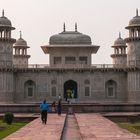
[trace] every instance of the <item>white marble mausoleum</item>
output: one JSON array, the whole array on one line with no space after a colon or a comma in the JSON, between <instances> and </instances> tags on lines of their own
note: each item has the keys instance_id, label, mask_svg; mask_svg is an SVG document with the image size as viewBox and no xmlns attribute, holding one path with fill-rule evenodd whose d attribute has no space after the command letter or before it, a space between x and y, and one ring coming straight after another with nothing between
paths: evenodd
<instances>
[{"instance_id":1,"label":"white marble mausoleum","mask_svg":"<svg viewBox=\"0 0 140 140\"><path fill-rule=\"evenodd\" d=\"M49 54L49 64L39 65L41 64L36 64L32 65L27 62L30 56L27 52L28 48L27 42L23 39L21 33L19 39L15 39L11 37L11 31L15 29L12 25L10 20L4 15L4 10L0 19L0 103L36 103L40 102L45 99L51 102L58 99L60 95L63 101L71 99L78 103L79 102L85 103L89 102L96 103L126 103L133 102L140 103L140 17L137 9L136 16L132 18L126 27L125 27L128 31L128 36L124 39L121 38L121 34L112 46L114 52L111 56L114 64L101 64L93 65L91 62L91 55L98 53L100 46L92 43L90 36L84 34L79 32L76 23L74 31L67 31L64 23L63 31L60 33L51 36L47 45L42 45L41 48L43 52L41 53Z\"/></svg>"}]
</instances>

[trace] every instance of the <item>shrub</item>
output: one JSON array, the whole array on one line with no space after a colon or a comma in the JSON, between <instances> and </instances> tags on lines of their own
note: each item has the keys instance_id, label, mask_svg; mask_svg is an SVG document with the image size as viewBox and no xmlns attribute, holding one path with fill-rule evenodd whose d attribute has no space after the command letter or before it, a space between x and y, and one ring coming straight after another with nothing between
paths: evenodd
<instances>
[{"instance_id":1,"label":"shrub","mask_svg":"<svg viewBox=\"0 0 140 140\"><path fill-rule=\"evenodd\" d=\"M14 116L13 113L9 112L6 112L4 117L4 121L8 124L11 125L13 121Z\"/></svg>"}]
</instances>

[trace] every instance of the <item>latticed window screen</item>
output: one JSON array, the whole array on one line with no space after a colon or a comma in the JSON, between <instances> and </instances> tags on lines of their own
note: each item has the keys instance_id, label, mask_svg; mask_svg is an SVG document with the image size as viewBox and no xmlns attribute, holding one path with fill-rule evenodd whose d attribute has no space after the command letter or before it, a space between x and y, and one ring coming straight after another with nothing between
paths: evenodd
<instances>
[{"instance_id":1,"label":"latticed window screen","mask_svg":"<svg viewBox=\"0 0 140 140\"><path fill-rule=\"evenodd\" d=\"M75 64L76 60L76 58L71 56L67 57L65 57L65 63L68 64Z\"/></svg>"},{"instance_id":2,"label":"latticed window screen","mask_svg":"<svg viewBox=\"0 0 140 140\"><path fill-rule=\"evenodd\" d=\"M108 96L110 97L114 96L114 92L113 87L108 87Z\"/></svg>"},{"instance_id":3,"label":"latticed window screen","mask_svg":"<svg viewBox=\"0 0 140 140\"><path fill-rule=\"evenodd\" d=\"M84 82L84 84L88 85L89 83L90 85L90 82L87 78Z\"/></svg>"},{"instance_id":4,"label":"latticed window screen","mask_svg":"<svg viewBox=\"0 0 140 140\"><path fill-rule=\"evenodd\" d=\"M33 96L33 88L32 87L28 87L28 96L31 97Z\"/></svg>"},{"instance_id":5,"label":"latticed window screen","mask_svg":"<svg viewBox=\"0 0 140 140\"><path fill-rule=\"evenodd\" d=\"M87 57L83 56L81 57L79 57L80 64L87 64Z\"/></svg>"},{"instance_id":6,"label":"latticed window screen","mask_svg":"<svg viewBox=\"0 0 140 140\"><path fill-rule=\"evenodd\" d=\"M116 91L117 85L115 81L111 80L110 80L106 82L106 93L107 97L115 97L116 95Z\"/></svg>"},{"instance_id":7,"label":"latticed window screen","mask_svg":"<svg viewBox=\"0 0 140 140\"><path fill-rule=\"evenodd\" d=\"M61 64L62 58L60 57L54 57L54 64Z\"/></svg>"}]
</instances>

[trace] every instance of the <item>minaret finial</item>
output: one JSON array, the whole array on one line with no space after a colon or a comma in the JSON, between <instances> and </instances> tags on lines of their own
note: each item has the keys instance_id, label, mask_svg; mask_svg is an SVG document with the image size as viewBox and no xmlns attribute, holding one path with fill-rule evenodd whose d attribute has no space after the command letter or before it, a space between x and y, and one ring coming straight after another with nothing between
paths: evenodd
<instances>
[{"instance_id":1,"label":"minaret finial","mask_svg":"<svg viewBox=\"0 0 140 140\"><path fill-rule=\"evenodd\" d=\"M63 28L63 32L67 31L66 30L65 23L64 21Z\"/></svg>"},{"instance_id":2,"label":"minaret finial","mask_svg":"<svg viewBox=\"0 0 140 140\"><path fill-rule=\"evenodd\" d=\"M119 38L121 38L121 32L119 32Z\"/></svg>"},{"instance_id":3,"label":"minaret finial","mask_svg":"<svg viewBox=\"0 0 140 140\"><path fill-rule=\"evenodd\" d=\"M138 9L136 9L136 16L138 16Z\"/></svg>"},{"instance_id":4,"label":"minaret finial","mask_svg":"<svg viewBox=\"0 0 140 140\"><path fill-rule=\"evenodd\" d=\"M20 38L22 38L22 32L20 31L19 30L20 34Z\"/></svg>"},{"instance_id":5,"label":"minaret finial","mask_svg":"<svg viewBox=\"0 0 140 140\"><path fill-rule=\"evenodd\" d=\"M75 23L75 32L77 32L77 23Z\"/></svg>"},{"instance_id":6,"label":"minaret finial","mask_svg":"<svg viewBox=\"0 0 140 140\"><path fill-rule=\"evenodd\" d=\"M4 17L4 8L2 11L2 17Z\"/></svg>"}]
</instances>

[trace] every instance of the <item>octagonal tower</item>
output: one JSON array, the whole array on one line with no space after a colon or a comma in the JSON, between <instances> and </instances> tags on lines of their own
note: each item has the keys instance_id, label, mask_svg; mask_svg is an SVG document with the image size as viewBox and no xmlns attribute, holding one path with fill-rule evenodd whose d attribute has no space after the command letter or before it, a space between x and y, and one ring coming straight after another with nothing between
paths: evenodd
<instances>
[{"instance_id":1,"label":"octagonal tower","mask_svg":"<svg viewBox=\"0 0 140 140\"><path fill-rule=\"evenodd\" d=\"M11 38L11 30L13 30L16 28L12 27L11 21L6 17L5 18L4 11L3 9L2 16L0 18L0 66L3 67L11 67L13 64L13 44L15 41L15 39Z\"/></svg>"},{"instance_id":2,"label":"octagonal tower","mask_svg":"<svg viewBox=\"0 0 140 140\"><path fill-rule=\"evenodd\" d=\"M112 59L113 59L113 63L115 67L121 67L126 66L127 62L127 60L126 47L127 47L125 41L121 38L121 34L119 32L119 38L116 40L115 41L113 46L111 47L114 48L114 54L111 55Z\"/></svg>"},{"instance_id":3,"label":"octagonal tower","mask_svg":"<svg viewBox=\"0 0 140 140\"><path fill-rule=\"evenodd\" d=\"M138 10L136 10L136 16L131 19L129 23L129 24L130 25L125 28L129 30L129 37L125 39L126 42L128 47L127 58L127 63L128 67L139 67L140 65L140 16L138 14ZM135 102L139 103L140 101L140 72L136 70L132 71L128 71L127 73L127 77L128 97L128 101L131 102Z\"/></svg>"},{"instance_id":4,"label":"octagonal tower","mask_svg":"<svg viewBox=\"0 0 140 140\"><path fill-rule=\"evenodd\" d=\"M8 103L13 102L13 97L14 85L13 70L12 72L13 64L13 44L16 40L12 38L11 37L11 31L15 29L16 28L12 27L11 21L4 15L4 9L0 18L0 69L1 67L0 76L0 102Z\"/></svg>"},{"instance_id":5,"label":"octagonal tower","mask_svg":"<svg viewBox=\"0 0 140 140\"><path fill-rule=\"evenodd\" d=\"M126 42L128 47L127 60L127 65L130 66L140 66L140 16L138 14L138 8L136 11L136 16L132 18L129 22L129 25L125 28L129 30L129 37L125 39Z\"/></svg>"},{"instance_id":6,"label":"octagonal tower","mask_svg":"<svg viewBox=\"0 0 140 140\"><path fill-rule=\"evenodd\" d=\"M13 62L15 67L28 67L28 60L30 57L31 56L27 54L27 49L30 47L26 44L28 43L22 38L21 30L20 32L20 37L13 46L14 50L14 57Z\"/></svg>"}]
</instances>

